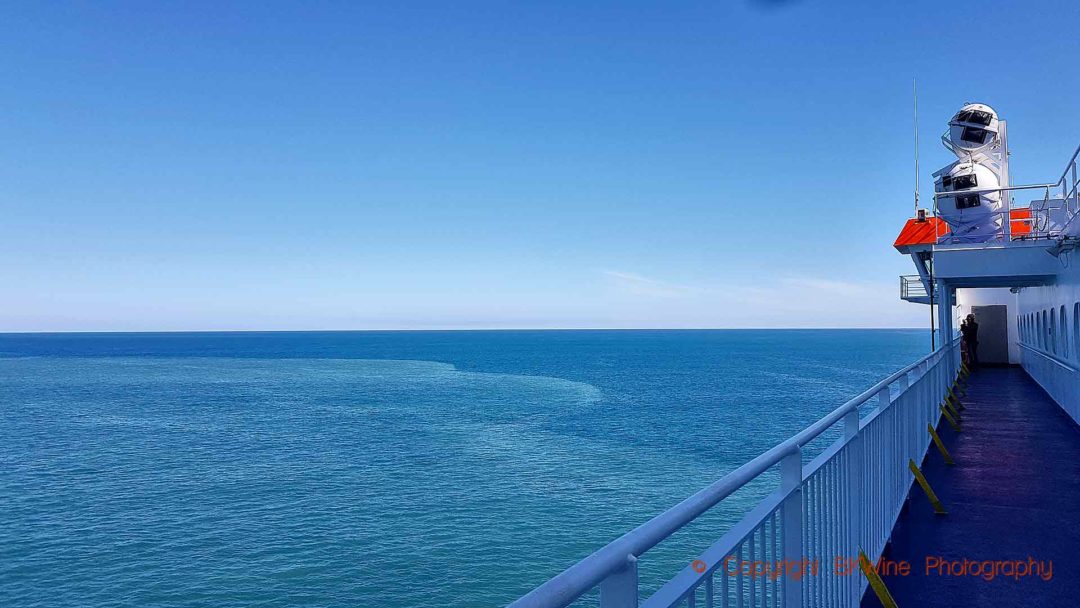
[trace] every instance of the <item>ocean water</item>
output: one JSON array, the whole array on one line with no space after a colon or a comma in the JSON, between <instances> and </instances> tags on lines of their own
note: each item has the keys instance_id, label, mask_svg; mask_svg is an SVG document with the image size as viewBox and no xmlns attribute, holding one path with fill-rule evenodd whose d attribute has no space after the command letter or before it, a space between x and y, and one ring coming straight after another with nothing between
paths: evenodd
<instances>
[{"instance_id":1,"label":"ocean water","mask_svg":"<svg viewBox=\"0 0 1080 608\"><path fill-rule=\"evenodd\" d=\"M0 606L496 606L505 604L587 554L771 447L928 350L927 332L912 330L588 331L360 332L0 335ZM693 559L777 482L770 473L641 559L644 592Z\"/></svg>"}]
</instances>

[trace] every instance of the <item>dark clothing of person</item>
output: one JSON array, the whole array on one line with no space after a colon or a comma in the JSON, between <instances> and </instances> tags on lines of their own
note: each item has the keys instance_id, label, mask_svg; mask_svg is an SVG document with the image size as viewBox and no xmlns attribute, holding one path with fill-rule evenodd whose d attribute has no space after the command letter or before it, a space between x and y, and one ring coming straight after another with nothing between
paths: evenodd
<instances>
[{"instance_id":1,"label":"dark clothing of person","mask_svg":"<svg viewBox=\"0 0 1080 608\"><path fill-rule=\"evenodd\" d=\"M973 366L977 366L979 362L977 353L978 339L978 323L974 321L966 321L962 324L960 329L964 343L965 343L970 361Z\"/></svg>"}]
</instances>

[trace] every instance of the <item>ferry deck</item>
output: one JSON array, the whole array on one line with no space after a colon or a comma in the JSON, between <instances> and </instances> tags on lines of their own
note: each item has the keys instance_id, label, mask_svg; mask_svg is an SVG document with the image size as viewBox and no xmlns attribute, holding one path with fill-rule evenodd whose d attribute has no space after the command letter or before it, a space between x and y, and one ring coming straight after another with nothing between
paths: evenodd
<instances>
[{"instance_id":1,"label":"ferry deck","mask_svg":"<svg viewBox=\"0 0 1080 608\"><path fill-rule=\"evenodd\" d=\"M935 452L923 461L922 472L949 513L937 517L931 504L916 488L894 529L883 559L895 563L905 561L913 566L907 576L885 573L882 579L898 606L1070 606L1080 595L1080 582L1075 561L1080 543L1080 472L1080 429L1058 405L1019 368L987 367L974 373L964 401L962 432L956 433L947 423L938 431L956 464L950 467ZM995 573L986 565L952 566L967 561L1008 559L1038 561L1024 576ZM868 608L883 605L873 593L867 593L861 605ZM1053 569L1039 568L1049 563Z\"/></svg>"}]
</instances>

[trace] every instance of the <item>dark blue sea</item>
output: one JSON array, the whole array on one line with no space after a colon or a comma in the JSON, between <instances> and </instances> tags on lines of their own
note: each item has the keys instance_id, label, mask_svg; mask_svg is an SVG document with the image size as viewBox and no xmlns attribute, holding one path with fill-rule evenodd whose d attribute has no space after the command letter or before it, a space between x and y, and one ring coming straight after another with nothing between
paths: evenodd
<instances>
[{"instance_id":1,"label":"dark blue sea","mask_svg":"<svg viewBox=\"0 0 1080 608\"><path fill-rule=\"evenodd\" d=\"M727 330L719 331L510 331L106 334L0 334L0 606L288 606L501 606L604 544L769 448L930 349L927 333L919 330ZM776 482L769 474L641 559L644 593L688 562Z\"/></svg>"}]
</instances>

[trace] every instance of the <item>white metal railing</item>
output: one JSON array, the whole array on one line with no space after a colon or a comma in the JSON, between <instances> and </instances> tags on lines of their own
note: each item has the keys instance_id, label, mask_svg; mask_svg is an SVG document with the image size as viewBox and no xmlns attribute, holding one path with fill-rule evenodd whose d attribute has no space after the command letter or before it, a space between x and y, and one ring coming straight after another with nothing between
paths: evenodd
<instances>
[{"instance_id":1,"label":"white metal railing","mask_svg":"<svg viewBox=\"0 0 1080 608\"><path fill-rule=\"evenodd\" d=\"M1080 155L1080 145L1072 155L1056 185L1059 184L1062 190L1062 200L1066 203L1068 214L1068 221L1071 221L1080 211L1080 201L1078 201L1078 189L1080 189L1080 180L1078 176L1077 162ZM1049 199L1049 193L1045 196Z\"/></svg>"},{"instance_id":2,"label":"white metal railing","mask_svg":"<svg viewBox=\"0 0 1080 608\"><path fill-rule=\"evenodd\" d=\"M1067 163L1059 179L1052 183L1021 185L1002 188L988 188L964 190L963 194L982 194L998 193L1005 204L1004 210L995 213L1001 215L1004 240L1053 239L1063 236L1069 226L1080 214L1080 198L1077 193L1080 188L1077 163L1080 156L1080 145ZM1016 206L1012 200L1011 191L1040 190L1044 192L1044 200ZM967 241L948 232L937 237L938 244L962 243ZM937 200L955 196L957 192L940 192L934 194L935 216L937 211ZM1014 224L1026 225L1027 229L1018 233L1013 231ZM1014 215L1014 211L1027 212L1027 216ZM1056 198L1059 187L1061 199Z\"/></svg>"},{"instance_id":3,"label":"white metal railing","mask_svg":"<svg viewBox=\"0 0 1080 608\"><path fill-rule=\"evenodd\" d=\"M1028 343L1017 342L1023 352L1022 365L1030 377L1034 380L1076 421L1080 422L1080 366L1076 363Z\"/></svg>"},{"instance_id":4,"label":"white metal railing","mask_svg":"<svg viewBox=\"0 0 1080 608\"><path fill-rule=\"evenodd\" d=\"M834 559L854 559L861 548L872 561L880 557L914 479L907 465L910 458L920 463L930 443L927 424L937 425L940 405L960 366L957 339L886 378L810 426L663 513L612 542L512 603L510 608L562 608L599 586L601 608L668 608L676 605L738 607L857 606L866 583L857 568L845 575L834 568ZM638 561L650 549L776 465L780 470L779 488L764 499L713 545L687 561L687 566L644 602L639 602ZM794 569L779 577L739 574L739 562L811 564L818 559L818 572L798 576ZM835 426L842 427L842 436L804 466L803 448ZM870 411L860 417L863 405Z\"/></svg>"},{"instance_id":5,"label":"white metal railing","mask_svg":"<svg viewBox=\"0 0 1080 608\"><path fill-rule=\"evenodd\" d=\"M929 293L921 275L900 275L900 298L904 300L920 300L925 298L929 298Z\"/></svg>"},{"instance_id":6,"label":"white metal railing","mask_svg":"<svg viewBox=\"0 0 1080 608\"><path fill-rule=\"evenodd\" d=\"M1057 366L1067 371L1074 372L1079 372L1074 363L1058 355L1028 344L1021 342L1017 342L1018 346L1044 358L1048 360Z\"/></svg>"}]
</instances>

